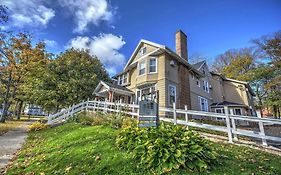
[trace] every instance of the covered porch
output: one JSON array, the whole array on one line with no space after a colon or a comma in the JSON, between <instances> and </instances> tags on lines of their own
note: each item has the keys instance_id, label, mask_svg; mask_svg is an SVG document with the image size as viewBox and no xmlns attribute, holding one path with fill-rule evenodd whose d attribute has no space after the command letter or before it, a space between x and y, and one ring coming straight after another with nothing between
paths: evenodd
<instances>
[{"instance_id":1,"label":"covered porch","mask_svg":"<svg viewBox=\"0 0 281 175\"><path fill-rule=\"evenodd\" d=\"M125 87L110 83L102 81L100 81L94 92L95 95L97 100L105 100L111 102L132 103L134 100L134 93L130 90Z\"/></svg>"}]
</instances>

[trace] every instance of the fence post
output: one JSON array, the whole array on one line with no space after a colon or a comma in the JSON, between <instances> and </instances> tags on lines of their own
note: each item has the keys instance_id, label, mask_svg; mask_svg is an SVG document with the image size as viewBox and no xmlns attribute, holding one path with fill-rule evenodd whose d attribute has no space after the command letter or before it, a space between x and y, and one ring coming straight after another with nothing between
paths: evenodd
<instances>
[{"instance_id":1,"label":"fence post","mask_svg":"<svg viewBox=\"0 0 281 175\"><path fill-rule=\"evenodd\" d=\"M264 125L263 127L263 122L260 121L259 123L258 121L259 125L260 133L258 133L262 136L265 136ZM268 146L266 139L262 138L262 143L264 146ZM255 112L257 113L257 117L260 118L261 118L261 112L262 111L258 110Z\"/></svg>"},{"instance_id":2,"label":"fence post","mask_svg":"<svg viewBox=\"0 0 281 175\"><path fill-rule=\"evenodd\" d=\"M103 110L105 114L106 111L106 99L104 102L104 107Z\"/></svg>"},{"instance_id":3,"label":"fence post","mask_svg":"<svg viewBox=\"0 0 281 175\"><path fill-rule=\"evenodd\" d=\"M48 124L52 123L51 122L51 116L53 115L49 114L48 117Z\"/></svg>"},{"instance_id":4,"label":"fence post","mask_svg":"<svg viewBox=\"0 0 281 175\"><path fill-rule=\"evenodd\" d=\"M185 120L187 124L188 122L188 113L187 115L188 106L186 105L184 106L185 110ZM187 128L188 130L188 126L186 126Z\"/></svg>"},{"instance_id":5,"label":"fence post","mask_svg":"<svg viewBox=\"0 0 281 175\"><path fill-rule=\"evenodd\" d=\"M132 102L132 106L133 104L132 108L132 112L133 113L134 113L135 109L134 106L134 102ZM132 119L133 117L134 119L134 115L132 114Z\"/></svg>"},{"instance_id":6,"label":"fence post","mask_svg":"<svg viewBox=\"0 0 281 175\"><path fill-rule=\"evenodd\" d=\"M89 102L89 98L87 98L86 107L86 113L88 110Z\"/></svg>"},{"instance_id":7,"label":"fence post","mask_svg":"<svg viewBox=\"0 0 281 175\"><path fill-rule=\"evenodd\" d=\"M233 143L232 134L230 122L230 120L228 108L227 106L224 106L225 114L226 118L226 122L228 134L229 143Z\"/></svg>"},{"instance_id":8,"label":"fence post","mask_svg":"<svg viewBox=\"0 0 281 175\"><path fill-rule=\"evenodd\" d=\"M231 123L234 131L238 130L237 129L236 126L235 119L231 118ZM234 132L233 137L234 135L234 141L238 141L237 133L236 135ZM233 109L230 109L230 114L233 115L234 115Z\"/></svg>"},{"instance_id":9,"label":"fence post","mask_svg":"<svg viewBox=\"0 0 281 175\"><path fill-rule=\"evenodd\" d=\"M176 112L176 103L174 101L173 106L173 111L174 125L178 124L177 123Z\"/></svg>"},{"instance_id":10,"label":"fence post","mask_svg":"<svg viewBox=\"0 0 281 175\"><path fill-rule=\"evenodd\" d=\"M71 110L71 117L73 117L74 111L74 105L73 103Z\"/></svg>"},{"instance_id":11,"label":"fence post","mask_svg":"<svg viewBox=\"0 0 281 175\"><path fill-rule=\"evenodd\" d=\"M139 117L139 113L140 105L138 103L138 107L136 111L137 115L137 117Z\"/></svg>"}]
</instances>

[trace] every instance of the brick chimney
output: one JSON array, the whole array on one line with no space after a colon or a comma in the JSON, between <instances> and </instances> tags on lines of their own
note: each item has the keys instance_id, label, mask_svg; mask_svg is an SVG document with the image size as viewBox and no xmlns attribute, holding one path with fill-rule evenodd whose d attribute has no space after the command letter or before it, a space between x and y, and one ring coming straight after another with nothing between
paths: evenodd
<instances>
[{"instance_id":1,"label":"brick chimney","mask_svg":"<svg viewBox=\"0 0 281 175\"><path fill-rule=\"evenodd\" d=\"M176 33L176 53L180 56L188 61L187 45L187 37L185 33L180 30L179 29Z\"/></svg>"}]
</instances>

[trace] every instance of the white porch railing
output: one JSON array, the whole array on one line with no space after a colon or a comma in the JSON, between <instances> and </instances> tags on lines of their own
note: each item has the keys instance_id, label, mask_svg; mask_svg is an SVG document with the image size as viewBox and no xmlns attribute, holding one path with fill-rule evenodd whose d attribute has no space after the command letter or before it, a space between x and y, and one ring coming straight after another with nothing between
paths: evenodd
<instances>
[{"instance_id":1,"label":"white porch railing","mask_svg":"<svg viewBox=\"0 0 281 175\"><path fill-rule=\"evenodd\" d=\"M176 109L175 104L174 103L173 108L166 108L160 107L159 110L160 113L171 113L173 118L163 117L162 118L160 114L160 120L177 124L194 127L207 129L211 130L224 132L228 134L229 143L233 143L233 141L238 141L238 135L246 136L255 138L262 139L262 144L266 146L267 144L267 140L276 141L281 143L281 134L279 137L266 135L264 129L264 123L274 124L281 125L281 120L275 119L260 118L260 113L258 113L258 117L250 116L235 115L228 113L229 109L225 107L226 114L218 113L208 112L189 110L188 111L186 105L184 109ZM138 117L139 105L122 103L117 103L102 101L87 101L74 105L55 114L48 116L48 124L52 125L53 124L65 121L66 120L75 114L81 112L85 110L111 112L122 112L129 115L133 117ZM188 120L188 115L206 116L208 117L221 118L225 119L226 126L222 126L192 122ZM237 121L253 122L257 122L259 127L259 132L242 129L237 129ZM178 114L184 115L184 119L179 119Z\"/></svg>"}]
</instances>

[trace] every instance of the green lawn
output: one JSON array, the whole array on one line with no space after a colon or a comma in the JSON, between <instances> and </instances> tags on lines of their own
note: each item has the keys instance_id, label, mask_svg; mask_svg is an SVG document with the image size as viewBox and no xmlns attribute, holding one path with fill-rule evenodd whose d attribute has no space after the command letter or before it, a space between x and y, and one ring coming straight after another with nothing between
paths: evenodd
<instances>
[{"instance_id":1,"label":"green lawn","mask_svg":"<svg viewBox=\"0 0 281 175\"><path fill-rule=\"evenodd\" d=\"M138 167L138 161L133 160L129 153L117 149L115 145L115 140L118 130L103 126L84 126L80 124L69 123L54 128L50 128L42 131L30 133L26 144L20 152L18 157L8 171L10 175L25 173L46 174L72 174L76 175L83 174L102 174L134 174L136 175L151 174L151 172L143 170L142 167ZM281 157L262 152L241 146L237 146L228 144L224 144L212 143L212 145L220 156L219 159L220 164L209 172L201 173L182 170L173 172L172 174L253 174L281 174Z\"/></svg>"}]
</instances>

